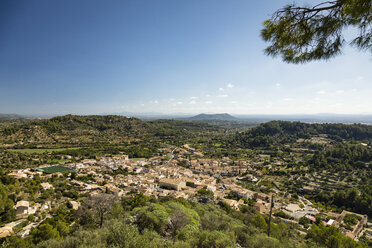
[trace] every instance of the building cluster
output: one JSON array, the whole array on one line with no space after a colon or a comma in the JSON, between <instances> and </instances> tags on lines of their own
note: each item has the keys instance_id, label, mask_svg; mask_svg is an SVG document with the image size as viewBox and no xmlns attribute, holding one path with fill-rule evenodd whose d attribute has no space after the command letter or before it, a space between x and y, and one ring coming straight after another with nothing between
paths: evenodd
<instances>
[{"instance_id":1,"label":"building cluster","mask_svg":"<svg viewBox=\"0 0 372 248\"><path fill-rule=\"evenodd\" d=\"M266 162L271 160L269 155L260 155L251 161L241 160L233 160L227 157L220 159L212 159L204 158L202 152L187 145L181 148L163 148L160 152L164 154L147 159L131 159L126 155L110 157L103 157L99 159L86 159L76 163L70 163L62 165L71 169L75 172L68 174L69 184L83 193L94 194L98 192L104 192L114 194L120 197L134 193L143 193L144 195L157 197L170 196L187 199L194 197L202 189L213 191L214 198L224 202L231 207L238 210L240 205L252 202L260 213L270 213L271 195L250 190L242 186L240 182L247 181L256 184L261 180L262 172L258 167L272 166ZM296 220L302 217L314 218L316 210L312 208L300 209L284 202L280 202L278 197L273 210L284 210ZM17 178L31 178L37 174L42 178L51 178L53 174L62 175L61 171L46 175L38 170L25 169L12 172L7 175ZM41 206L35 205L31 207L28 201L18 201L15 207L18 215L25 215L35 212L37 208L45 208L49 205ZM356 226L352 232L345 232L347 236L357 237L361 230L362 225L367 220L363 217L362 224ZM78 209L80 203L75 201L69 201L70 208ZM331 224L339 226L342 221L337 215ZM51 184L45 182L40 185L45 190L53 188ZM270 161L273 165L282 163L282 161Z\"/></svg>"}]
</instances>

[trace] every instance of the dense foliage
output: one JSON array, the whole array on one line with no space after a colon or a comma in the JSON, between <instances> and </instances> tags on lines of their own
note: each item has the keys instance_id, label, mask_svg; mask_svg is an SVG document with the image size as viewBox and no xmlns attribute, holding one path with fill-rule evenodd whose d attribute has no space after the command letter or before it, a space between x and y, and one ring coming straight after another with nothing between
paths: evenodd
<instances>
[{"instance_id":1,"label":"dense foliage","mask_svg":"<svg viewBox=\"0 0 372 248\"><path fill-rule=\"evenodd\" d=\"M41 178L37 176L31 179L15 179L8 176L10 170L33 167L44 164L79 162L83 159L90 158L108 157L124 153L131 158L162 157L162 162L170 160L170 151L178 147L187 153L181 156L178 150L171 154L190 160L200 158L196 153L203 153L205 158L228 158L232 162L228 166L235 165L241 160L247 161L247 171L240 175L238 184L248 189L268 194L279 190L283 199L297 202L303 195L321 210L339 212L347 210L372 216L371 166L372 156L372 127L367 125L323 124L312 124L296 122L273 121L251 128L252 123L243 124L225 123L214 125L189 121L159 120L144 122L137 119L118 116L73 116L69 115L45 120L36 120L0 122L0 143L4 144L0 150L0 225L16 220L14 205L19 201L25 199L36 204L58 201L58 206L52 211L38 213L36 217L39 225L30 231L30 235L23 239L13 236L1 241L5 247L145 247L150 243L155 247L276 247L360 247L361 245L341 235L340 230L325 226L318 222L313 227L307 218L300 218L301 227L295 224L284 224L280 220L292 221L292 217L280 210L274 212L274 222L271 227L271 237L266 235L268 225L267 216L258 214L252 206L254 200L244 200L247 205L236 211L225 202L214 199L213 191L200 189L195 196L187 201L168 197L156 199L139 194L118 199L106 195L102 197L107 204L101 204L95 199L69 185L67 175L63 177L52 176L46 180L53 185L53 189L45 190L41 188ZM82 201L81 210L77 211L67 208L66 200ZM124 169L106 172L111 176L131 174ZM256 184L244 177L251 172L260 179ZM93 180L92 175L82 175L79 180L86 183ZM355 216L347 216L345 226L355 224ZM29 225L35 217L31 215L17 229ZM299 234L297 230L312 226L306 236ZM186 168L191 165L184 159L178 165ZM235 195L229 194L227 198L239 200ZM312 191L303 190L305 186L314 187ZM73 172L71 179L78 177ZM191 150L183 144L190 144Z\"/></svg>"},{"instance_id":2,"label":"dense foliage","mask_svg":"<svg viewBox=\"0 0 372 248\"><path fill-rule=\"evenodd\" d=\"M22 144L22 147L33 147L44 144L73 145L102 144L109 143L121 144L127 142L134 142L139 140L148 139L154 141L161 141L174 142L177 140L182 140L194 137L198 134L205 133L221 132L221 128L204 123L186 121L164 120L158 120L147 122L142 121L136 118L130 118L123 116L116 116L112 115L104 116L85 116L68 115L64 116L60 116L49 119L40 120L24 123L22 122L17 125L7 125L0 129L0 142L7 144Z\"/></svg>"},{"instance_id":3,"label":"dense foliage","mask_svg":"<svg viewBox=\"0 0 372 248\"><path fill-rule=\"evenodd\" d=\"M284 224L283 222L271 223L271 237L266 236L267 220L251 207L244 206L238 211L222 208L213 203L207 204L202 204L182 199L174 199L169 197L157 199L138 194L130 198L126 197L122 198L121 203L113 203L112 207L107 211L107 218L100 229L91 212L84 212L79 215L74 215L72 211L63 206L56 210L51 218L47 218L41 225L31 231L31 235L24 240L13 236L2 241L4 247L74 247L206 247L269 247L315 247L362 247L352 240L342 235L338 229L314 224L306 238L298 234L291 225ZM71 227L71 221L78 216L77 223Z\"/></svg>"},{"instance_id":4,"label":"dense foliage","mask_svg":"<svg viewBox=\"0 0 372 248\"><path fill-rule=\"evenodd\" d=\"M315 135L325 135L334 141L351 140L361 140L372 141L372 126L357 124L350 125L340 124L311 124L298 122L278 121L272 121L270 122L264 123L259 126L242 133L238 133L233 137L232 144L241 147L251 148L260 147L265 147L270 148L288 143L294 143L298 138L307 139Z\"/></svg>"},{"instance_id":5,"label":"dense foliage","mask_svg":"<svg viewBox=\"0 0 372 248\"><path fill-rule=\"evenodd\" d=\"M264 40L272 44L265 49L266 54L274 56L281 55L284 61L292 63L301 63L315 60L328 59L341 53L341 49L346 42L342 31L348 27L354 27L358 32L350 43L358 48L363 50L372 51L372 2L369 0L336 0L332 1L327 1L317 4L312 7L304 6L298 6L294 3L287 6L275 12L270 20L266 20L261 35Z\"/></svg>"}]
</instances>

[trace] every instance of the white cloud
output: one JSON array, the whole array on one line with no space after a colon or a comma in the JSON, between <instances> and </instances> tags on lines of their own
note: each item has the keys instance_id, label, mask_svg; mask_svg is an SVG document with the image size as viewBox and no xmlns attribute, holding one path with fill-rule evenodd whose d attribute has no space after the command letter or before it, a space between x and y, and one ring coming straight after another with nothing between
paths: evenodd
<instances>
[{"instance_id":1,"label":"white cloud","mask_svg":"<svg viewBox=\"0 0 372 248\"><path fill-rule=\"evenodd\" d=\"M196 101L194 100L192 100L188 103L191 104L196 104Z\"/></svg>"},{"instance_id":2,"label":"white cloud","mask_svg":"<svg viewBox=\"0 0 372 248\"><path fill-rule=\"evenodd\" d=\"M231 101L232 104L237 104L237 101Z\"/></svg>"},{"instance_id":3,"label":"white cloud","mask_svg":"<svg viewBox=\"0 0 372 248\"><path fill-rule=\"evenodd\" d=\"M182 105L184 103L180 101L176 103L179 105Z\"/></svg>"},{"instance_id":4,"label":"white cloud","mask_svg":"<svg viewBox=\"0 0 372 248\"><path fill-rule=\"evenodd\" d=\"M205 104L209 104L208 105L213 103L211 102L213 101L206 101Z\"/></svg>"},{"instance_id":5,"label":"white cloud","mask_svg":"<svg viewBox=\"0 0 372 248\"><path fill-rule=\"evenodd\" d=\"M146 105L142 103L141 106L145 106Z\"/></svg>"},{"instance_id":6,"label":"white cloud","mask_svg":"<svg viewBox=\"0 0 372 248\"><path fill-rule=\"evenodd\" d=\"M158 100L156 100L152 103L157 104L159 103Z\"/></svg>"},{"instance_id":7,"label":"white cloud","mask_svg":"<svg viewBox=\"0 0 372 248\"><path fill-rule=\"evenodd\" d=\"M207 94L206 97L211 97L211 95L209 94Z\"/></svg>"},{"instance_id":8,"label":"white cloud","mask_svg":"<svg viewBox=\"0 0 372 248\"><path fill-rule=\"evenodd\" d=\"M173 98L168 99L172 102L176 100Z\"/></svg>"},{"instance_id":9,"label":"white cloud","mask_svg":"<svg viewBox=\"0 0 372 248\"><path fill-rule=\"evenodd\" d=\"M317 92L317 94L322 95L326 94L326 91L322 90L321 90Z\"/></svg>"},{"instance_id":10,"label":"white cloud","mask_svg":"<svg viewBox=\"0 0 372 248\"><path fill-rule=\"evenodd\" d=\"M278 89L279 87L280 89L281 85L280 83L276 83L275 85Z\"/></svg>"},{"instance_id":11,"label":"white cloud","mask_svg":"<svg viewBox=\"0 0 372 248\"><path fill-rule=\"evenodd\" d=\"M342 90L336 90L336 92L334 93L338 94L342 94L346 91Z\"/></svg>"},{"instance_id":12,"label":"white cloud","mask_svg":"<svg viewBox=\"0 0 372 248\"><path fill-rule=\"evenodd\" d=\"M283 101L287 101L288 102L289 101L293 101L295 99L291 98L284 98Z\"/></svg>"},{"instance_id":13,"label":"white cloud","mask_svg":"<svg viewBox=\"0 0 372 248\"><path fill-rule=\"evenodd\" d=\"M362 76L358 76L357 79L359 81L363 80L365 78Z\"/></svg>"},{"instance_id":14,"label":"white cloud","mask_svg":"<svg viewBox=\"0 0 372 248\"><path fill-rule=\"evenodd\" d=\"M225 98L229 96L227 94L223 94L222 95L218 95L215 97L221 98Z\"/></svg>"},{"instance_id":15,"label":"white cloud","mask_svg":"<svg viewBox=\"0 0 372 248\"><path fill-rule=\"evenodd\" d=\"M189 98L192 100L199 98L194 96L193 96Z\"/></svg>"},{"instance_id":16,"label":"white cloud","mask_svg":"<svg viewBox=\"0 0 372 248\"><path fill-rule=\"evenodd\" d=\"M229 83L227 86L227 88L233 88L235 86L233 84Z\"/></svg>"},{"instance_id":17,"label":"white cloud","mask_svg":"<svg viewBox=\"0 0 372 248\"><path fill-rule=\"evenodd\" d=\"M219 88L219 91L223 91L224 89L223 88Z\"/></svg>"}]
</instances>

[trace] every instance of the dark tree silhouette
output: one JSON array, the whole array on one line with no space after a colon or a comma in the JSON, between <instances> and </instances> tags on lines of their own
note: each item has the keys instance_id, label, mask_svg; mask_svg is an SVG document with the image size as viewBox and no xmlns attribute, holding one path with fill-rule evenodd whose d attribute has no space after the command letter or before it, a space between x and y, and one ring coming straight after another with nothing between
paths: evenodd
<instances>
[{"instance_id":1,"label":"dark tree silhouette","mask_svg":"<svg viewBox=\"0 0 372 248\"><path fill-rule=\"evenodd\" d=\"M372 52L372 0L336 0L323 2L311 7L297 6L296 4L292 4L276 11L269 20L264 21L264 27L261 32L261 35L264 40L271 43L265 50L266 55L276 56L281 55L284 61L290 63L302 63L310 61L328 59L341 53L341 50L346 41L343 35L343 30L348 27L355 27L359 32L350 43L360 49Z\"/></svg>"},{"instance_id":2,"label":"dark tree silhouette","mask_svg":"<svg viewBox=\"0 0 372 248\"><path fill-rule=\"evenodd\" d=\"M78 210L78 214L85 224L86 223L95 223L99 225L99 227L102 227L104 220L105 216L111 211L113 206L116 202L117 201L117 197L113 195L109 194L104 194L100 193L98 194L90 195L83 203L81 207Z\"/></svg>"}]
</instances>

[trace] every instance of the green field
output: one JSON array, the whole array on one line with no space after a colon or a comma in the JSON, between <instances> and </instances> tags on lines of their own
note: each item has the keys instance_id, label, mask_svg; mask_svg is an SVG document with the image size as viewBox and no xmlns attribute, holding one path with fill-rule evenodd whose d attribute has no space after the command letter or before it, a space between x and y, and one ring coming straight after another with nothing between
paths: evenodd
<instances>
[{"instance_id":1,"label":"green field","mask_svg":"<svg viewBox=\"0 0 372 248\"><path fill-rule=\"evenodd\" d=\"M66 172L70 172L75 171L71 169L66 167L57 165L58 166L53 166L41 168L39 168L36 170L43 172L47 174L50 174L58 172L64 173Z\"/></svg>"},{"instance_id":2,"label":"green field","mask_svg":"<svg viewBox=\"0 0 372 248\"><path fill-rule=\"evenodd\" d=\"M71 148L43 148L25 149L7 149L7 150L15 152L25 153L30 154L38 154L54 152L58 152L66 150L70 150L79 149L82 147L73 147Z\"/></svg>"},{"instance_id":3,"label":"green field","mask_svg":"<svg viewBox=\"0 0 372 248\"><path fill-rule=\"evenodd\" d=\"M130 160L137 161L141 160L139 159L144 159L142 158L130 158Z\"/></svg>"}]
</instances>

